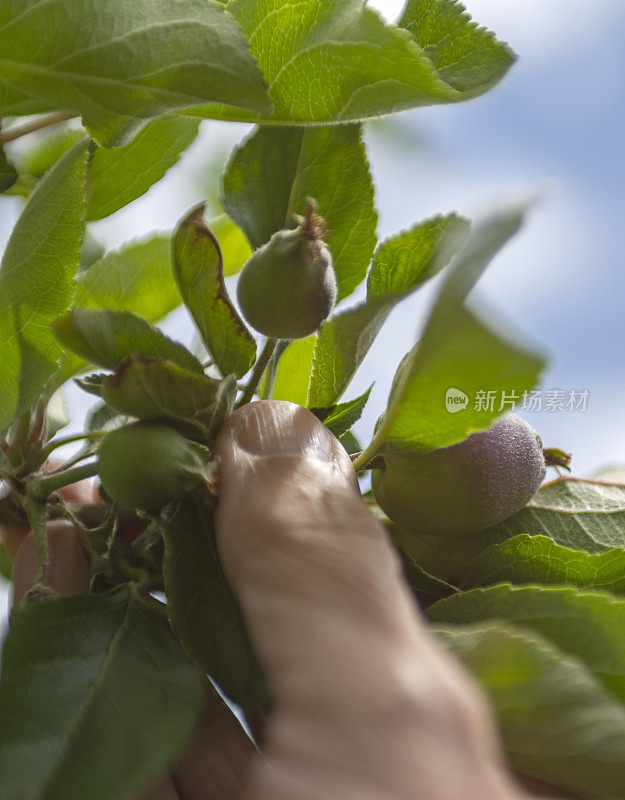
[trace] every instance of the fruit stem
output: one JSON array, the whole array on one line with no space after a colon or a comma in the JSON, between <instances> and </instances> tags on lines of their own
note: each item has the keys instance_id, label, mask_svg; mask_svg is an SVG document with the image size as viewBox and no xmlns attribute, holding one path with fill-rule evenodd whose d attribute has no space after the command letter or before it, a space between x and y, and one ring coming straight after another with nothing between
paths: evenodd
<instances>
[{"instance_id":1,"label":"fruit stem","mask_svg":"<svg viewBox=\"0 0 625 800\"><path fill-rule=\"evenodd\" d=\"M83 432L79 434L70 435L53 440L42 450L42 455L45 461L54 450L65 445L85 439L100 439L107 435L110 432L106 430L95 430L97 431Z\"/></svg>"},{"instance_id":2,"label":"fruit stem","mask_svg":"<svg viewBox=\"0 0 625 800\"><path fill-rule=\"evenodd\" d=\"M364 469L378 453L390 430L394 422L394 415L386 413L382 422L371 441L364 451L357 456L353 462L354 471L358 472Z\"/></svg>"},{"instance_id":3,"label":"fruit stem","mask_svg":"<svg viewBox=\"0 0 625 800\"><path fill-rule=\"evenodd\" d=\"M4 131L0 131L0 145L2 145L34 132L70 119L75 118L74 114L62 112L55 112L29 121L19 125L12 126Z\"/></svg>"},{"instance_id":4,"label":"fruit stem","mask_svg":"<svg viewBox=\"0 0 625 800\"><path fill-rule=\"evenodd\" d=\"M259 358L256 363L251 377L236 407L240 407L248 403L252 400L273 355L278 343L278 339L272 338L268 338L266 342Z\"/></svg>"},{"instance_id":5,"label":"fruit stem","mask_svg":"<svg viewBox=\"0 0 625 800\"><path fill-rule=\"evenodd\" d=\"M62 470L58 472L34 478L29 483L28 492L31 498L44 500L51 494L57 490L86 478L94 477L98 472L98 462L92 462L92 463L78 467Z\"/></svg>"},{"instance_id":6,"label":"fruit stem","mask_svg":"<svg viewBox=\"0 0 625 800\"><path fill-rule=\"evenodd\" d=\"M271 358L270 358L266 372L262 389L262 400L270 399L273 389L276 370L276 363L278 351L277 347L272 354Z\"/></svg>"}]
</instances>

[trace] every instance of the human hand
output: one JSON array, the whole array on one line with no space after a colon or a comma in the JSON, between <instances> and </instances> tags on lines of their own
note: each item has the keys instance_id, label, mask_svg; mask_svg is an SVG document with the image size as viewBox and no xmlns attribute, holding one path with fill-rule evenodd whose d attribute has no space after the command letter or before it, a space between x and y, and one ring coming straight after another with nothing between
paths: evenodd
<instances>
[{"instance_id":1,"label":"human hand","mask_svg":"<svg viewBox=\"0 0 625 800\"><path fill-rule=\"evenodd\" d=\"M384 531L360 500L351 463L342 447L310 412L288 403L262 401L244 407L227 421L216 444L220 460L217 538L224 569L242 607L252 639L272 685L274 706L263 735L262 759L232 714L214 693L209 694L195 737L185 757L141 800L304 800L356 798L365 800L519 800L530 797L506 770L489 709L482 695L457 662L442 649L426 627L403 580L397 556ZM50 523L50 569L47 581L60 593L79 591L76 573L88 575L76 554L82 552L77 534L67 522ZM15 562L16 598L28 591L34 572L34 542L27 537ZM533 796L557 796L535 786Z\"/></svg>"}]
</instances>

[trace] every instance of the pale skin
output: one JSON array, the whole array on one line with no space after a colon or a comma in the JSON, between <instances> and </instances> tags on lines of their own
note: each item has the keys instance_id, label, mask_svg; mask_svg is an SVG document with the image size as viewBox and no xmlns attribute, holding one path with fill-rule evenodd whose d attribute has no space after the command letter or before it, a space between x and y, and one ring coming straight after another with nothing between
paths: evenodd
<instances>
[{"instance_id":1,"label":"pale skin","mask_svg":"<svg viewBox=\"0 0 625 800\"><path fill-rule=\"evenodd\" d=\"M520 800L565 796L548 787L518 783L505 763L492 715L483 695L463 669L432 637L401 575L400 564L385 531L361 501L350 460L339 442L307 411L288 403L262 401L242 407L225 423L216 446L220 458L217 536L223 567L241 605L253 643L270 679L274 709L264 728L262 758L226 705L211 691L191 745L173 769L139 800L452 800ZM88 585L88 567L77 532L65 521L49 524L50 560L48 583L59 593L85 592ZM31 533L19 548L14 567L16 601L33 585L35 550ZM91 499L89 486L80 489L85 500Z\"/></svg>"}]
</instances>

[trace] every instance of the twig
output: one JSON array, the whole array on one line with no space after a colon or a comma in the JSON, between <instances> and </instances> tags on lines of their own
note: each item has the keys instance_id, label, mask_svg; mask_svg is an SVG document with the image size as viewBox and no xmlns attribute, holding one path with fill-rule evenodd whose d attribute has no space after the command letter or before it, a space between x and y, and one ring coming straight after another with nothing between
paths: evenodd
<instances>
[{"instance_id":1,"label":"twig","mask_svg":"<svg viewBox=\"0 0 625 800\"><path fill-rule=\"evenodd\" d=\"M102 438L110 432L106 430L96 430L89 432L85 432L78 434L70 435L53 440L47 444L42 453L46 460L54 450L65 445L86 439L91 439L96 440Z\"/></svg>"},{"instance_id":2,"label":"twig","mask_svg":"<svg viewBox=\"0 0 625 800\"><path fill-rule=\"evenodd\" d=\"M275 348L269 360L262 392L262 399L265 400L270 398L273 390L276 372L276 364L278 349Z\"/></svg>"},{"instance_id":3,"label":"twig","mask_svg":"<svg viewBox=\"0 0 625 800\"><path fill-rule=\"evenodd\" d=\"M64 112L55 112L44 116L30 120L22 124L13 126L3 131L0 131L0 145L13 141L21 137L45 128L73 118L77 115Z\"/></svg>"},{"instance_id":4,"label":"twig","mask_svg":"<svg viewBox=\"0 0 625 800\"><path fill-rule=\"evenodd\" d=\"M62 470L58 472L37 477L32 480L28 488L28 494L32 497L39 499L45 499L53 492L73 483L77 482L83 479L92 477L98 473L98 462L93 463L78 467Z\"/></svg>"}]
</instances>

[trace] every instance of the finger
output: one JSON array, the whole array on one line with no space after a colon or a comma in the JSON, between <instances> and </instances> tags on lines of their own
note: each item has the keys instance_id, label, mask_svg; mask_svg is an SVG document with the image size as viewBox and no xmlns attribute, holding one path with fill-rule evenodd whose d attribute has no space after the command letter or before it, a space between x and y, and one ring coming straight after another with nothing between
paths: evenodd
<instances>
[{"instance_id":1,"label":"finger","mask_svg":"<svg viewBox=\"0 0 625 800\"><path fill-rule=\"evenodd\" d=\"M241 603L255 647L269 675L276 711L268 729L266 754L270 763L255 770L251 791L252 800L315 800L319 798L414 798L416 786L424 800L462 796L465 800L510 799L517 794L502 769L490 719L481 696L463 672L429 635L401 578L398 559L381 526L372 517L359 497L351 462L340 444L311 413L290 403L262 401L242 408L227 421L216 444L220 460L217 536L224 569Z\"/></svg>"},{"instance_id":2,"label":"finger","mask_svg":"<svg viewBox=\"0 0 625 800\"><path fill-rule=\"evenodd\" d=\"M46 584L57 594L82 594L88 592L90 581L90 569L88 559L76 528L66 520L58 520L47 523L48 547L48 565L45 576ZM17 552L13 566L13 605L17 606L34 585L37 559L37 551L34 533L30 532L24 539Z\"/></svg>"},{"instance_id":3,"label":"finger","mask_svg":"<svg viewBox=\"0 0 625 800\"><path fill-rule=\"evenodd\" d=\"M231 710L212 687L206 688L203 708L188 747L167 776L162 778L148 791L136 800L241 800L251 764L258 755L256 748Z\"/></svg>"},{"instance_id":4,"label":"finger","mask_svg":"<svg viewBox=\"0 0 625 800\"><path fill-rule=\"evenodd\" d=\"M0 526L0 542L4 548L11 562L15 560L16 554L29 531L28 528L21 526Z\"/></svg>"},{"instance_id":5,"label":"finger","mask_svg":"<svg viewBox=\"0 0 625 800\"><path fill-rule=\"evenodd\" d=\"M206 693L204 707L195 731L191 745L172 771L172 780L183 800L235 800L242 797L251 764L258 756L256 748L235 716L212 686Z\"/></svg>"}]
</instances>

